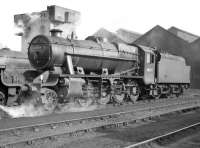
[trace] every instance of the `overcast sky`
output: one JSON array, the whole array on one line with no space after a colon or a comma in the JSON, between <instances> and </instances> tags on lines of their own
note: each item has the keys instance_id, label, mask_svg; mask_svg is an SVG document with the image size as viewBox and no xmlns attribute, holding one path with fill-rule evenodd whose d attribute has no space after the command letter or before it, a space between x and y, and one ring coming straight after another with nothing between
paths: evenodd
<instances>
[{"instance_id":1,"label":"overcast sky","mask_svg":"<svg viewBox=\"0 0 200 148\"><path fill-rule=\"evenodd\" d=\"M111 31L115 31L119 28L123 28L137 32L144 33L156 25L160 25L167 29L172 26L175 26L182 29L195 34L200 35L200 22L199 18L200 14L200 0L5 0L1 2L0 9L0 16L1 20L0 29L0 42L5 46L9 47L14 50L20 50L21 45L20 38L14 35L15 31L14 26L14 14L18 14L30 12L35 12L47 9L47 5L56 5L79 11L81 12L81 22L78 28L77 32L78 38L84 38L87 36L92 34L100 28L103 27Z\"/></svg>"}]
</instances>

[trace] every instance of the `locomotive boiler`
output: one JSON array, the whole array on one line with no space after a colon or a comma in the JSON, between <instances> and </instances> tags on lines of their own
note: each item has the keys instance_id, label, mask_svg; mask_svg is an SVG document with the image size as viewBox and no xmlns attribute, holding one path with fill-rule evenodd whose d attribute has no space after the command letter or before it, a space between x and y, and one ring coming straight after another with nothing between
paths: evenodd
<instances>
[{"instance_id":1,"label":"locomotive boiler","mask_svg":"<svg viewBox=\"0 0 200 148\"><path fill-rule=\"evenodd\" d=\"M46 104L56 104L57 101L62 102L73 100L77 101L82 105L87 105L93 102L97 102L101 104L106 104L109 102L114 102L121 103L130 100L134 102L143 97L158 98L162 95L169 95L174 94L178 96L182 93L184 88L187 88L190 82L190 67L186 66L185 59L181 57L161 53L153 48L134 44L130 45L122 43L113 43L105 42L102 38L90 36L85 40L72 40L66 39L56 36L48 36L40 35L33 38L28 49L28 57L31 65L35 68L35 72L39 74L34 78L32 83L40 88L42 93L44 102L49 102ZM182 78L173 75L182 75Z\"/></svg>"},{"instance_id":2,"label":"locomotive boiler","mask_svg":"<svg viewBox=\"0 0 200 148\"><path fill-rule=\"evenodd\" d=\"M101 42L96 39L96 42L89 38L93 38L91 36L86 40L66 40L62 38L41 36L37 36L39 37L34 38L29 46L28 55L30 62L33 67L38 70L45 70L52 69L56 67L64 68L68 68L64 70L69 70L65 73L74 74L74 68L81 68L83 73L86 74L93 72L97 74L101 74L103 68L107 69L109 73L119 73L128 69L135 67L138 61L138 51L137 47L125 45L126 44L113 44L105 42Z\"/></svg>"}]
</instances>

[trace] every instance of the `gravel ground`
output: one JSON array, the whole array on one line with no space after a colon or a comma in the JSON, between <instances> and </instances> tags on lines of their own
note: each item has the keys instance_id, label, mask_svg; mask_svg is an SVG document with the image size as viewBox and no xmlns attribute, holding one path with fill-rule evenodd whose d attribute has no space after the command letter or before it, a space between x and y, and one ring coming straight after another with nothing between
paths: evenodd
<instances>
[{"instance_id":1,"label":"gravel ground","mask_svg":"<svg viewBox=\"0 0 200 148\"><path fill-rule=\"evenodd\" d=\"M188 136L179 140L174 143L167 146L167 148L200 148L200 132L197 133L193 135Z\"/></svg>"},{"instance_id":2,"label":"gravel ground","mask_svg":"<svg viewBox=\"0 0 200 148\"><path fill-rule=\"evenodd\" d=\"M180 128L180 126L184 126L187 124L193 123L200 120L200 112L195 113L185 114L173 114L169 116L161 117L155 120L156 122L149 121L143 122L139 122L135 124L131 124L127 127L114 128L110 129L99 130L94 132L91 132L82 136L78 136L71 137L63 136L63 137L44 140L41 140L41 143L37 142L30 145L25 145L24 147L51 148L113 148L117 148L126 146L146 139L155 136L159 133L161 134L167 130L173 129ZM187 146L200 147L200 133L178 140L176 143L171 143L170 145L164 146L159 146L158 144L152 143L146 147L152 148L150 147L163 148L171 148L180 147L187 148ZM200 96L200 90L190 90L186 92L186 96ZM0 117L9 118L5 112L0 112ZM47 116L50 117L52 116Z\"/></svg>"},{"instance_id":3,"label":"gravel ground","mask_svg":"<svg viewBox=\"0 0 200 148\"><path fill-rule=\"evenodd\" d=\"M86 134L86 136L82 136L81 138L76 138L70 141L69 139L63 143L59 143L58 148L95 148L118 148L130 145L137 142L142 141L146 139L151 138L158 135L163 133L167 130L168 131L182 127L188 124L194 123L198 121L200 121L200 116L199 112L195 113L186 114L180 115L176 115L176 114L159 118L157 122L151 122L147 121L141 125L140 124L140 123L127 126L129 127L124 127L113 129L99 130L95 132L90 134ZM187 137L188 141L188 144L192 145L190 141L194 141L196 140L199 145L200 141L199 138L200 133L191 138L194 136ZM185 142L184 138L182 142L180 139L180 143L173 144L173 143L169 146L171 148L180 147L183 145L186 147L183 142ZM164 147L168 148L169 147L168 146L159 146L158 144L152 143L149 145L145 147Z\"/></svg>"}]
</instances>

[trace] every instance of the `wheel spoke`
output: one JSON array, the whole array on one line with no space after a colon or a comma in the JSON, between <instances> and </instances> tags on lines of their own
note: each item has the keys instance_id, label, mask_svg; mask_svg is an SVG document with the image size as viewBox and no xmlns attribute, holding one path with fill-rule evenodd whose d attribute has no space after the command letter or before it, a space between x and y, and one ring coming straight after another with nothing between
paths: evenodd
<instances>
[{"instance_id":1,"label":"wheel spoke","mask_svg":"<svg viewBox=\"0 0 200 148\"><path fill-rule=\"evenodd\" d=\"M130 96L130 100L134 103L138 100L139 96L139 94L134 94L136 95L132 94Z\"/></svg>"},{"instance_id":2,"label":"wheel spoke","mask_svg":"<svg viewBox=\"0 0 200 148\"><path fill-rule=\"evenodd\" d=\"M122 103L124 100L125 96L122 92L122 94L117 94L113 96L115 102L118 103Z\"/></svg>"},{"instance_id":3,"label":"wheel spoke","mask_svg":"<svg viewBox=\"0 0 200 148\"><path fill-rule=\"evenodd\" d=\"M55 108L57 104L57 95L55 91L47 88L43 88L40 90L42 102L44 104L44 108L49 111L53 111Z\"/></svg>"},{"instance_id":4,"label":"wheel spoke","mask_svg":"<svg viewBox=\"0 0 200 148\"><path fill-rule=\"evenodd\" d=\"M99 100L98 99L98 103L102 104L103 105L107 104L110 100L111 95L105 92L100 93L102 94Z\"/></svg>"}]
</instances>

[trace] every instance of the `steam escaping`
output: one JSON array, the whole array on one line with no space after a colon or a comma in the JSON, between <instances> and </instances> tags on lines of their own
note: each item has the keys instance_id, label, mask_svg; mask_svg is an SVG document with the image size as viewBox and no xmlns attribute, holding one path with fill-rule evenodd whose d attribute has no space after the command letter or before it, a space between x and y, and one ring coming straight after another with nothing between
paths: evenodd
<instances>
[{"instance_id":1,"label":"steam escaping","mask_svg":"<svg viewBox=\"0 0 200 148\"><path fill-rule=\"evenodd\" d=\"M15 15L15 19L14 22L15 20L15 24L18 28L19 27L26 29L24 28L30 25L29 24L33 23L38 19L40 18L40 13L35 12L33 13L28 13L21 15Z\"/></svg>"},{"instance_id":2,"label":"steam escaping","mask_svg":"<svg viewBox=\"0 0 200 148\"><path fill-rule=\"evenodd\" d=\"M90 111L103 108L105 107L105 105L91 104L93 105L85 106L79 106L81 105L75 102L71 102L69 103L60 105L55 111L57 113L73 112L79 112Z\"/></svg>"},{"instance_id":3,"label":"steam escaping","mask_svg":"<svg viewBox=\"0 0 200 148\"><path fill-rule=\"evenodd\" d=\"M32 104L21 104L23 105L10 107L0 105L0 109L7 113L11 118L27 117L32 117L46 115L52 113L48 111L47 111L42 107L36 107Z\"/></svg>"},{"instance_id":4,"label":"steam escaping","mask_svg":"<svg viewBox=\"0 0 200 148\"><path fill-rule=\"evenodd\" d=\"M16 34L20 36L24 36L28 37L30 33L32 25L35 25L35 23L38 23L40 17L40 13L35 12L33 13L28 13L21 15L15 15L15 30Z\"/></svg>"},{"instance_id":5,"label":"steam escaping","mask_svg":"<svg viewBox=\"0 0 200 148\"><path fill-rule=\"evenodd\" d=\"M22 20L20 20L15 24L14 29L14 33L18 36L23 36L24 34L24 24Z\"/></svg>"},{"instance_id":6,"label":"steam escaping","mask_svg":"<svg viewBox=\"0 0 200 148\"><path fill-rule=\"evenodd\" d=\"M100 105L95 103L95 101L91 98L86 100L81 98L71 99L71 102L65 103L60 104L56 102L51 102L51 100L58 99L56 96L52 95L52 91L51 91L46 88L45 90L44 88L39 91L40 90L35 90L33 89L38 89L33 87L32 90L29 87L25 86L23 88L24 92L22 90L15 101L17 103L22 105L8 107L0 105L0 112L2 109L3 113L7 114L12 118L27 117L31 117L42 116L54 113L76 112L92 111L93 110L99 109L104 107L106 105ZM1 114L0 117L1 119Z\"/></svg>"},{"instance_id":7,"label":"steam escaping","mask_svg":"<svg viewBox=\"0 0 200 148\"><path fill-rule=\"evenodd\" d=\"M44 105L38 105L31 103L27 103L21 104L23 105L9 107L0 105L0 110L4 111L7 114L12 118L28 117L32 117L48 115L54 113L58 113L75 112L79 112L90 111L104 108L106 106L104 105L94 104L87 106L81 106L79 103L75 102L69 102L71 103L62 104L58 104L56 108L55 109L50 111L45 109Z\"/></svg>"}]
</instances>

